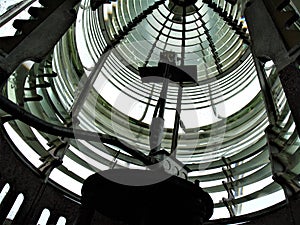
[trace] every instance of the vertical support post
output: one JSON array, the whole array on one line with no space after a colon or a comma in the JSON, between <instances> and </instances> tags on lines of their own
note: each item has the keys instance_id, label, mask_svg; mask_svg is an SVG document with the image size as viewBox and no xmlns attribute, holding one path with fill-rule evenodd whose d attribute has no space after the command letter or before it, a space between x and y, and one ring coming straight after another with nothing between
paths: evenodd
<instances>
[{"instance_id":1,"label":"vertical support post","mask_svg":"<svg viewBox=\"0 0 300 225\"><path fill-rule=\"evenodd\" d=\"M163 118L164 118L165 107L167 95L169 82L168 78L164 78L163 86L162 89L160 97L160 101L159 112L158 117ZM164 73L168 73L169 68L166 68L166 72ZM167 64L166 67L169 67Z\"/></svg>"},{"instance_id":2,"label":"vertical support post","mask_svg":"<svg viewBox=\"0 0 300 225\"><path fill-rule=\"evenodd\" d=\"M293 117L296 125L296 130L300 135L300 103L299 99L300 93L300 75L299 66L300 44L300 30L291 29L291 25L299 18L296 11L284 8L288 5L290 1L278 0L249 0L245 5L245 15L252 42L251 46L259 78L262 86L262 91L266 87L264 83L265 81L262 72L262 66L258 59L272 59L279 73L279 77L289 105ZM276 125L277 119L272 115L273 107L267 92L265 94L265 100L269 118L270 124L265 131L270 155L270 160L272 167L272 172L274 181L281 185L286 195L286 199L288 204L288 198L295 193L300 191L299 185L290 174L289 167L289 162L284 162L283 158L288 154L284 149L286 142L282 144L278 144L281 128Z\"/></svg>"},{"instance_id":3,"label":"vertical support post","mask_svg":"<svg viewBox=\"0 0 300 225\"><path fill-rule=\"evenodd\" d=\"M154 155L158 152L160 151L162 138L163 135L164 119L165 106L166 102L169 80L168 76L169 74L169 67L170 67L168 63L163 63L165 64L161 64L165 67L164 70L164 75L163 86L160 95L160 97L157 103L152 120L150 128L150 155Z\"/></svg>"},{"instance_id":4,"label":"vertical support post","mask_svg":"<svg viewBox=\"0 0 300 225\"><path fill-rule=\"evenodd\" d=\"M279 73L279 77L286 96L295 124L299 136L300 134L300 102L299 98L300 94L300 73L299 64L297 63L291 63L280 71Z\"/></svg>"},{"instance_id":5,"label":"vertical support post","mask_svg":"<svg viewBox=\"0 0 300 225\"><path fill-rule=\"evenodd\" d=\"M180 85L178 90L177 103L175 115L174 127L172 139L171 152L174 156L175 158L176 156L178 140L178 134L180 122L181 107L182 97L182 89L183 89L181 85Z\"/></svg>"},{"instance_id":6,"label":"vertical support post","mask_svg":"<svg viewBox=\"0 0 300 225\"><path fill-rule=\"evenodd\" d=\"M260 84L263 97L264 100L267 113L270 124L275 125L276 122L278 118L277 115L277 110L275 105L273 96L271 90L271 88L269 84L265 70L261 61L253 54L254 63L256 68L258 79Z\"/></svg>"}]
</instances>

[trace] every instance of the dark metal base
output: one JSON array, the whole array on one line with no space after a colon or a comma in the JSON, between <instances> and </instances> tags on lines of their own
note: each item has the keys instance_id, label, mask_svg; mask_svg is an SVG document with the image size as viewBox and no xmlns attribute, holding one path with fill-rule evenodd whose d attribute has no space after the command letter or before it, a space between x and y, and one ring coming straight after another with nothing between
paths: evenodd
<instances>
[{"instance_id":1,"label":"dark metal base","mask_svg":"<svg viewBox=\"0 0 300 225\"><path fill-rule=\"evenodd\" d=\"M192 183L183 179L165 174L162 176L167 176L165 180L157 182L156 179L161 179L162 173L158 172L137 170L119 169L117 170L111 170L102 172L102 174L95 174L89 177L84 183L82 190L82 205L77 225L86 225L91 224L92 217L95 210L108 217L125 222L131 225L164 225L168 224L177 225L199 225L206 221L212 216L213 210L213 203L211 197L199 187ZM107 178L109 176L115 178L120 176L120 179L127 178L132 181L136 181L136 187L114 182ZM144 182L153 181L153 184L143 186L139 186L139 181Z\"/></svg>"}]
</instances>

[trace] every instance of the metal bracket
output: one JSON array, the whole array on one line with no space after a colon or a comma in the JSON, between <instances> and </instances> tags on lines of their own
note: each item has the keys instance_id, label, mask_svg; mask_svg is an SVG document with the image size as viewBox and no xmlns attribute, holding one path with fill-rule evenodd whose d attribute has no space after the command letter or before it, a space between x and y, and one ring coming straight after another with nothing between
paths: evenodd
<instances>
[{"instance_id":1,"label":"metal bracket","mask_svg":"<svg viewBox=\"0 0 300 225\"><path fill-rule=\"evenodd\" d=\"M281 70L294 61L300 56L300 31L289 29L290 24L296 19L297 15L296 11L284 12L282 10L283 3L289 2L290 1L278 0L251 0L246 3L245 12L245 16L251 38L253 52L256 57L262 61L273 60L279 71Z\"/></svg>"},{"instance_id":2,"label":"metal bracket","mask_svg":"<svg viewBox=\"0 0 300 225\"><path fill-rule=\"evenodd\" d=\"M188 178L188 174L189 170L183 163L178 160L171 154L164 150L157 152L157 155L160 155L159 159L157 158L159 162L158 163L165 172L172 175L179 177L186 180Z\"/></svg>"},{"instance_id":3,"label":"metal bracket","mask_svg":"<svg viewBox=\"0 0 300 225\"><path fill-rule=\"evenodd\" d=\"M6 79L15 69L20 63L28 59L36 61L40 61L42 59L50 52L61 37L76 19L76 14L73 8L80 0L68 0L64 1L60 0L52 0L50 1L39 1L47 7L43 8L30 7L29 12L35 19L33 20L15 20L13 26L20 31L19 35L8 37L0 37L0 67L1 75L7 77L2 77L2 79Z\"/></svg>"},{"instance_id":4,"label":"metal bracket","mask_svg":"<svg viewBox=\"0 0 300 225\"><path fill-rule=\"evenodd\" d=\"M60 139L55 140L57 141L52 142L53 146L48 150L48 154L40 157L40 160L44 162L43 163L38 169L46 176L46 179L53 169L61 165L63 161L63 158L69 145L68 141Z\"/></svg>"},{"instance_id":5,"label":"metal bracket","mask_svg":"<svg viewBox=\"0 0 300 225\"><path fill-rule=\"evenodd\" d=\"M299 183L295 181L297 174L294 174L291 170L294 166L295 162L293 162L292 158L293 156L288 153L283 151L284 144L280 145L277 140L279 137L279 131L277 126L269 125L265 131L268 143L269 151L273 177L274 181L275 181L282 186L286 193L286 195L291 196L296 193L300 191L300 187Z\"/></svg>"},{"instance_id":6,"label":"metal bracket","mask_svg":"<svg viewBox=\"0 0 300 225\"><path fill-rule=\"evenodd\" d=\"M232 201L232 199L230 199L222 198L222 201L226 207L229 212L230 216L230 217L234 217L235 215L234 205Z\"/></svg>"}]
</instances>

